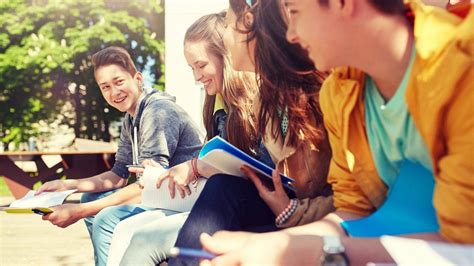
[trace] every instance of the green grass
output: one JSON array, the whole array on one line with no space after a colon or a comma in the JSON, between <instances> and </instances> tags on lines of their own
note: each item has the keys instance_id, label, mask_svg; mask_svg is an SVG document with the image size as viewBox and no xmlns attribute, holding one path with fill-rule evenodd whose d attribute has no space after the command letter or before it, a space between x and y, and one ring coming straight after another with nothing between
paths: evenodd
<instances>
[{"instance_id":1,"label":"green grass","mask_svg":"<svg viewBox=\"0 0 474 266\"><path fill-rule=\"evenodd\" d=\"M2 176L0 176L0 196L12 196L11 192L10 191L4 180L4 177Z\"/></svg>"}]
</instances>

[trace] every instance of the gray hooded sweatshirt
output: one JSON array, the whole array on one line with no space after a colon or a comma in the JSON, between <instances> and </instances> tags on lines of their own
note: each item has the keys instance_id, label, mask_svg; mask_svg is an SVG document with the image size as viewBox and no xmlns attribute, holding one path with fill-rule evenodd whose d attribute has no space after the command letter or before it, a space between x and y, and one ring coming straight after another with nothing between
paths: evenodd
<instances>
[{"instance_id":1,"label":"gray hooded sweatshirt","mask_svg":"<svg viewBox=\"0 0 474 266\"><path fill-rule=\"evenodd\" d=\"M126 113L122 125L120 139L114 165L111 171L123 178L129 178L129 173L126 165L136 163L140 163L146 159L152 159L166 168L174 166L198 156L200 150L202 145L202 138L196 125L185 111L175 103L175 98L165 93L149 89L144 89L140 97L136 109L135 118ZM135 138L137 142L136 149L134 144ZM133 132L137 132L136 137Z\"/></svg>"}]
</instances>

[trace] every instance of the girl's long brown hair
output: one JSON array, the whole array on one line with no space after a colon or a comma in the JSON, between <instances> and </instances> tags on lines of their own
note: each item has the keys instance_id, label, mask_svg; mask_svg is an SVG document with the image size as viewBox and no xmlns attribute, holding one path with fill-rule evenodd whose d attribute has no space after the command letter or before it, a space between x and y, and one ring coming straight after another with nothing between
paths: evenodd
<instances>
[{"instance_id":1,"label":"girl's long brown hair","mask_svg":"<svg viewBox=\"0 0 474 266\"><path fill-rule=\"evenodd\" d=\"M193 23L188 29L185 35L184 43L205 41L208 51L223 61L223 89L221 94L228 113L225 127L228 141L248 154L252 154L256 147L256 134L255 117L251 114L252 104L257 87L254 74L234 71L230 59L224 46L222 37L225 29L225 12L220 13L205 15ZM203 119L207 134L207 140L216 135L213 118L215 101L216 95L206 95L203 110Z\"/></svg>"},{"instance_id":2,"label":"girl's long brown hair","mask_svg":"<svg viewBox=\"0 0 474 266\"><path fill-rule=\"evenodd\" d=\"M287 132L290 146L297 146L300 135L316 144L325 137L323 120L318 101L318 96L321 85L327 74L317 71L308 56L306 51L296 44L290 44L286 39L287 23L281 7L278 0L252 1L252 6L248 7L245 0L230 0L230 7L236 15L237 21L235 28L239 30L238 25L244 25L244 29L240 26L241 31L248 34L247 43L254 39L256 40L255 55L255 68L258 78L261 106L257 117L258 121L257 131L265 137L267 123L274 121L280 121L277 112L287 107L289 122ZM281 134L280 127L272 123L271 128L271 136L276 138ZM251 12L254 17L252 25L246 24L243 18L246 12ZM316 118L316 124L308 123L312 117Z\"/></svg>"}]
</instances>

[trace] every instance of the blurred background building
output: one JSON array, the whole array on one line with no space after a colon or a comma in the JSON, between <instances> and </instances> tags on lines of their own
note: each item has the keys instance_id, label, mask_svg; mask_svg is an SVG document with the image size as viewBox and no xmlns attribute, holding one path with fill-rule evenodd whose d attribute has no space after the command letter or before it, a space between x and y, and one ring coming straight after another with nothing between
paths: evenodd
<instances>
[{"instance_id":1,"label":"blurred background building","mask_svg":"<svg viewBox=\"0 0 474 266\"><path fill-rule=\"evenodd\" d=\"M204 92L203 88L195 83L192 72L185 59L183 52L183 41L186 30L195 20L204 15L211 13L219 12L227 8L228 0L166 0L165 25L165 48L166 84L166 91L177 96L177 103L184 108L199 125L202 131L204 131L202 123L202 106L204 99Z\"/></svg>"}]
</instances>

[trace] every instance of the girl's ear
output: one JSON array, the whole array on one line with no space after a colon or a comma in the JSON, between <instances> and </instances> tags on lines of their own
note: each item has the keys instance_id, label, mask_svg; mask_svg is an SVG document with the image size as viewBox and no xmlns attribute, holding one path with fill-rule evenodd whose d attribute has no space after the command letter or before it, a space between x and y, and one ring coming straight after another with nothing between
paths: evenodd
<instances>
[{"instance_id":1,"label":"girl's ear","mask_svg":"<svg viewBox=\"0 0 474 266\"><path fill-rule=\"evenodd\" d=\"M246 28L248 28L252 27L254 21L254 17L252 13L250 12L246 12L244 16L244 24Z\"/></svg>"}]
</instances>

